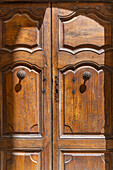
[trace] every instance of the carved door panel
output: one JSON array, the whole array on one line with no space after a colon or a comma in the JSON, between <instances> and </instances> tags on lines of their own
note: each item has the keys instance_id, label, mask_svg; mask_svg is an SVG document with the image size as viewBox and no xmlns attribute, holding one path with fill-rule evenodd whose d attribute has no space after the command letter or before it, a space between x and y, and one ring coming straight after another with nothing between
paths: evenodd
<instances>
[{"instance_id":1,"label":"carved door panel","mask_svg":"<svg viewBox=\"0 0 113 170\"><path fill-rule=\"evenodd\" d=\"M14 4L1 4L0 7L0 69L1 67L0 76L0 118L1 124L0 122L1 135L0 139L1 157L1 170L17 170L21 169L32 170L40 170L44 169L51 170L51 148L50 119L50 52L50 9L49 4L45 3L44 4L26 3L25 5L20 3Z\"/></svg>"},{"instance_id":2,"label":"carved door panel","mask_svg":"<svg viewBox=\"0 0 113 170\"><path fill-rule=\"evenodd\" d=\"M113 129L112 120L113 122L112 107L113 104L112 99L113 94L112 90L113 86L112 84L113 72L113 40L112 36L113 24L112 20L113 16L113 5L109 4L97 3L55 3L53 6L52 12L53 54L53 125L53 169L56 170L79 170L85 169L90 170L104 170L113 169L113 156L112 152L113 146Z\"/></svg>"}]
</instances>

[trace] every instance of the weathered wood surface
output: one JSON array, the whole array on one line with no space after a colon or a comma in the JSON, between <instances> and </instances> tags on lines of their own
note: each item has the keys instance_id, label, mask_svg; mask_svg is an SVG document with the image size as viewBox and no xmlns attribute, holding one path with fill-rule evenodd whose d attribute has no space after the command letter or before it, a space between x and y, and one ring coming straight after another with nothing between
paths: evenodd
<instances>
[{"instance_id":1,"label":"weathered wood surface","mask_svg":"<svg viewBox=\"0 0 113 170\"><path fill-rule=\"evenodd\" d=\"M112 100L113 92L113 30L113 3L101 3L101 0L97 3L93 3L81 1L82 3L69 1L64 3L53 3L51 8L51 3L36 3L32 1L24 3L14 3L8 3L0 3L0 147L1 151L0 158L1 162L0 166L1 170L37 169L44 170L82 170L86 168L89 170L113 170L113 164L113 98ZM53 161L52 159L52 151L53 152ZM52 89L52 97L51 94L51 87ZM51 75L53 76L51 80Z\"/></svg>"},{"instance_id":2,"label":"weathered wood surface","mask_svg":"<svg viewBox=\"0 0 113 170\"><path fill-rule=\"evenodd\" d=\"M92 170L104 170L113 169L113 155L112 153L113 143L112 136L113 138L112 111L113 102L112 97L113 57L113 51L112 32L113 26L112 21L113 15L112 4L96 3L54 3L52 7L52 36L53 48L52 52L53 62L53 169L56 170L71 170L85 169ZM56 95L56 84L55 77L58 76L58 95ZM108 142L107 138L111 138L110 142Z\"/></svg>"},{"instance_id":3,"label":"weathered wood surface","mask_svg":"<svg viewBox=\"0 0 113 170\"><path fill-rule=\"evenodd\" d=\"M0 137L1 159L1 169L15 170L24 169L30 169L34 170L38 169L42 170L43 169L51 170L51 124L50 91L51 82L50 75L50 33L50 7L48 3L41 4L31 3L26 3L24 7L24 3L10 4L0 4ZM46 77L46 80L43 78Z\"/></svg>"}]
</instances>

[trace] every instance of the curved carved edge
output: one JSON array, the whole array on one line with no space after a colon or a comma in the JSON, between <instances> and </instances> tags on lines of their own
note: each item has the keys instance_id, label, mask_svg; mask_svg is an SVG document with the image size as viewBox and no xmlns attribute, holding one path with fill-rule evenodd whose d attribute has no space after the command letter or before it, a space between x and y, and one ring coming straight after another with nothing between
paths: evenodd
<instances>
[{"instance_id":1,"label":"curved carved edge","mask_svg":"<svg viewBox=\"0 0 113 170\"><path fill-rule=\"evenodd\" d=\"M69 160L68 160L64 162L65 164L69 163L72 159L72 155L68 155L70 156Z\"/></svg>"},{"instance_id":2,"label":"curved carved edge","mask_svg":"<svg viewBox=\"0 0 113 170\"><path fill-rule=\"evenodd\" d=\"M13 125L12 127L9 123L8 126L10 128L11 132L13 132L14 134L14 130Z\"/></svg>"},{"instance_id":3,"label":"curved carved edge","mask_svg":"<svg viewBox=\"0 0 113 170\"><path fill-rule=\"evenodd\" d=\"M32 154L28 155L30 156L31 161L37 164L38 164L38 162L34 160L33 161Z\"/></svg>"},{"instance_id":4,"label":"curved carved edge","mask_svg":"<svg viewBox=\"0 0 113 170\"><path fill-rule=\"evenodd\" d=\"M101 158L104 163L109 163L107 164L111 163L105 159L105 156L101 155Z\"/></svg>"},{"instance_id":5,"label":"curved carved edge","mask_svg":"<svg viewBox=\"0 0 113 170\"><path fill-rule=\"evenodd\" d=\"M105 52L105 49L99 49L99 50L91 48L80 48L73 50L72 50L68 48L60 48L59 51L64 51L70 53L74 55L81 52L85 51L89 51L97 53L99 55L100 55Z\"/></svg>"},{"instance_id":6,"label":"curved carved edge","mask_svg":"<svg viewBox=\"0 0 113 170\"><path fill-rule=\"evenodd\" d=\"M61 20L61 24L64 20L64 22L67 21L68 21L74 18L75 17L80 16L78 15L83 15L92 19L97 22L98 22L99 25L103 25L106 21L106 23L110 23L110 19L111 21L110 17L109 17L104 16L103 18L103 15L97 11L95 12L90 9L88 10L85 9L85 12L84 9L79 9L75 12L72 12L71 14L64 16L60 16L59 14L59 19ZM84 44L82 45L73 47L73 50L72 48L71 50L70 46L64 47L60 47L59 50L60 51L64 51L70 53L74 55L81 52L86 51L91 51L96 53L100 55L101 54L105 52L106 51L113 49L113 48L109 47L106 47L106 45L100 47L92 44ZM98 20L99 18L100 22L99 24ZM86 12L87 10L87 14ZM93 14L93 18L92 16ZM68 48L66 47L69 47L69 48Z\"/></svg>"},{"instance_id":7,"label":"curved carved edge","mask_svg":"<svg viewBox=\"0 0 113 170\"><path fill-rule=\"evenodd\" d=\"M71 12L70 14L63 16L65 15L62 15L58 14L58 16L61 21L66 21L71 19L72 17L73 19L73 15L76 15L76 11Z\"/></svg>"},{"instance_id":8,"label":"curved carved edge","mask_svg":"<svg viewBox=\"0 0 113 170\"><path fill-rule=\"evenodd\" d=\"M95 69L99 71L99 70L103 69L104 70L105 69L109 71L113 72L113 69L105 65L100 65L95 62L89 61L81 61L83 62L79 62L73 65L74 64L71 64L67 65L62 68L59 69L59 71L63 73L64 72L70 69L74 71L76 69L82 66L90 66L95 68Z\"/></svg>"},{"instance_id":9,"label":"curved carved edge","mask_svg":"<svg viewBox=\"0 0 113 170\"><path fill-rule=\"evenodd\" d=\"M70 133L73 133L73 131L71 127L69 125L65 124L63 125L68 128L70 128L68 129L72 132Z\"/></svg>"},{"instance_id":10,"label":"curved carved edge","mask_svg":"<svg viewBox=\"0 0 113 170\"><path fill-rule=\"evenodd\" d=\"M39 156L39 154L34 154L30 153L32 154L28 153L9 153L11 152L7 153L6 154L11 156L12 157L6 160L7 162L11 161L14 157L15 155L19 156L23 156L21 155L25 156L29 156L31 161L37 164L39 163L33 159L32 156L32 155L36 155Z\"/></svg>"},{"instance_id":11,"label":"curved carved edge","mask_svg":"<svg viewBox=\"0 0 113 170\"><path fill-rule=\"evenodd\" d=\"M1 68L2 71L6 71L10 69L14 69L12 68L19 66L23 66L27 67L31 69L33 69L38 72L40 73L40 72L44 69L34 64L32 64L28 62L21 60L19 61L17 61L7 65Z\"/></svg>"},{"instance_id":12,"label":"curved carved edge","mask_svg":"<svg viewBox=\"0 0 113 170\"><path fill-rule=\"evenodd\" d=\"M33 128L37 126L38 128L38 124L37 123L35 124L32 126L31 126L30 130L31 132Z\"/></svg>"},{"instance_id":13,"label":"curved carved edge","mask_svg":"<svg viewBox=\"0 0 113 170\"><path fill-rule=\"evenodd\" d=\"M11 53L15 51L21 51L19 50L24 51L22 50L32 53L38 50L42 50L42 48L38 46L38 43L32 45L26 44L18 44L8 45L4 45L6 46L0 49L8 52ZM22 15L23 16L27 17L27 19L28 19L32 22L37 24L38 32L39 30L39 23L40 25L39 20L34 19L29 16L29 15L25 13L21 14L17 13L15 14L10 18L6 20L4 20L4 24L5 24L11 21L16 17L14 16L19 16L21 20Z\"/></svg>"},{"instance_id":14,"label":"curved carved edge","mask_svg":"<svg viewBox=\"0 0 113 170\"><path fill-rule=\"evenodd\" d=\"M37 51L42 51L42 48L41 47L37 47L33 49L31 49L23 47L18 47L20 48L16 48L12 50L11 50L7 48L1 48L0 51L2 51L7 52L11 54L18 51L25 51L29 53L33 53Z\"/></svg>"},{"instance_id":15,"label":"curved carved edge","mask_svg":"<svg viewBox=\"0 0 113 170\"><path fill-rule=\"evenodd\" d=\"M31 17L35 19L39 19L39 16L41 19L41 16L38 15L33 12L33 10L31 13L31 9L25 8L14 8L12 9L8 9L8 12L2 15L0 15L0 17L4 18L5 20L10 19L15 13L24 14L22 13L26 14L25 13L30 15ZM44 8L43 7L43 9L44 9ZM37 12L38 12L38 11L37 10Z\"/></svg>"},{"instance_id":16,"label":"curved carved edge","mask_svg":"<svg viewBox=\"0 0 113 170\"><path fill-rule=\"evenodd\" d=\"M74 55L76 55L78 53L86 51L90 51L98 54L99 55L101 55L103 53L108 52L113 50L113 47L108 47L104 49L105 48L97 47L101 49L98 50L95 48L96 49L92 48L80 48L73 50L66 48L60 48L59 51L62 51L70 53Z\"/></svg>"},{"instance_id":17,"label":"curved carved edge","mask_svg":"<svg viewBox=\"0 0 113 170\"><path fill-rule=\"evenodd\" d=\"M106 16L104 12L104 14L99 11L98 9L92 8L86 8L88 9L84 8L80 8L80 6L77 10L76 8L76 11L73 11L73 12L69 14L64 16L65 15L62 15L58 14L59 19L62 21L67 21L71 19L76 16L81 15L79 14L83 15L82 14L86 16L87 16L91 17L88 15L92 15L91 14L97 17L99 18L97 19L100 19L105 22L109 22L111 19L107 14ZM75 9L71 9L73 10Z\"/></svg>"},{"instance_id":18,"label":"curved carved edge","mask_svg":"<svg viewBox=\"0 0 113 170\"><path fill-rule=\"evenodd\" d=\"M10 158L6 159L7 162L12 161L12 160L14 157L14 155L12 153L8 152L6 154L7 158L9 154L10 156Z\"/></svg>"},{"instance_id":19,"label":"curved carved edge","mask_svg":"<svg viewBox=\"0 0 113 170\"><path fill-rule=\"evenodd\" d=\"M15 16L20 16L20 17L24 15L27 17L28 17L29 20L33 22L37 22L36 23L38 22L36 18L32 17L26 13L15 13L15 14L10 16L10 18L4 19L5 24L6 23L9 22L14 19Z\"/></svg>"},{"instance_id":20,"label":"curved carved edge","mask_svg":"<svg viewBox=\"0 0 113 170\"><path fill-rule=\"evenodd\" d=\"M43 18L40 16L38 16L29 11L27 8L22 8L18 9L16 8L12 10L10 12L4 16L3 21L6 22L10 20L12 20L15 15L20 15L18 16L26 15L31 21L35 22L39 22L38 26L40 27L43 23L42 22ZM27 45L29 46L27 48L25 43L24 45L23 44L19 44L15 45L12 45L16 47L15 48L11 49L10 48L12 47L13 46L8 46L11 47L9 48L4 48L4 47L0 49L0 51L4 51L10 53L10 54L17 51L25 51L31 53L33 53L37 51L41 51L43 50L41 46L40 48L36 43L36 47L31 46ZM18 45L21 47L17 47Z\"/></svg>"}]
</instances>

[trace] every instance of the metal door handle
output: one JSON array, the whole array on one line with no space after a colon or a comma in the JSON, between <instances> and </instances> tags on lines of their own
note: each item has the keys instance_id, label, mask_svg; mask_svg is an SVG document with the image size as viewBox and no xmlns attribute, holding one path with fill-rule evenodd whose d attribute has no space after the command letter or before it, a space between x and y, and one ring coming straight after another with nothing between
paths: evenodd
<instances>
[{"instance_id":1,"label":"metal door handle","mask_svg":"<svg viewBox=\"0 0 113 170\"><path fill-rule=\"evenodd\" d=\"M83 74L83 78L86 80L90 79L91 75L92 74L88 71L85 71Z\"/></svg>"},{"instance_id":2,"label":"metal door handle","mask_svg":"<svg viewBox=\"0 0 113 170\"><path fill-rule=\"evenodd\" d=\"M25 71L21 70L17 72L17 77L22 80L23 79L27 76L26 75Z\"/></svg>"}]
</instances>

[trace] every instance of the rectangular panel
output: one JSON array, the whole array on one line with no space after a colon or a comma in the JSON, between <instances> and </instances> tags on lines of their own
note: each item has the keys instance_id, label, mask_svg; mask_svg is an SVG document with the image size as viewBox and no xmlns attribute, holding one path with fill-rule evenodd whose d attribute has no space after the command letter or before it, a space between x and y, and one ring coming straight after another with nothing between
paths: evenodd
<instances>
[{"instance_id":1,"label":"rectangular panel","mask_svg":"<svg viewBox=\"0 0 113 170\"><path fill-rule=\"evenodd\" d=\"M91 153L69 152L65 153L67 152L62 152L60 156L60 170L71 170L69 169L74 170L79 170L77 169L81 170L85 169L90 170L108 170L110 167L110 154L108 153Z\"/></svg>"},{"instance_id":2,"label":"rectangular panel","mask_svg":"<svg viewBox=\"0 0 113 170\"><path fill-rule=\"evenodd\" d=\"M32 151L28 152L30 151L25 152L17 151L4 151L2 155L3 158L2 163L2 167L4 167L0 170L18 170L22 169L33 170L42 170L43 168L43 153L41 151L37 152L30 152Z\"/></svg>"}]
</instances>

